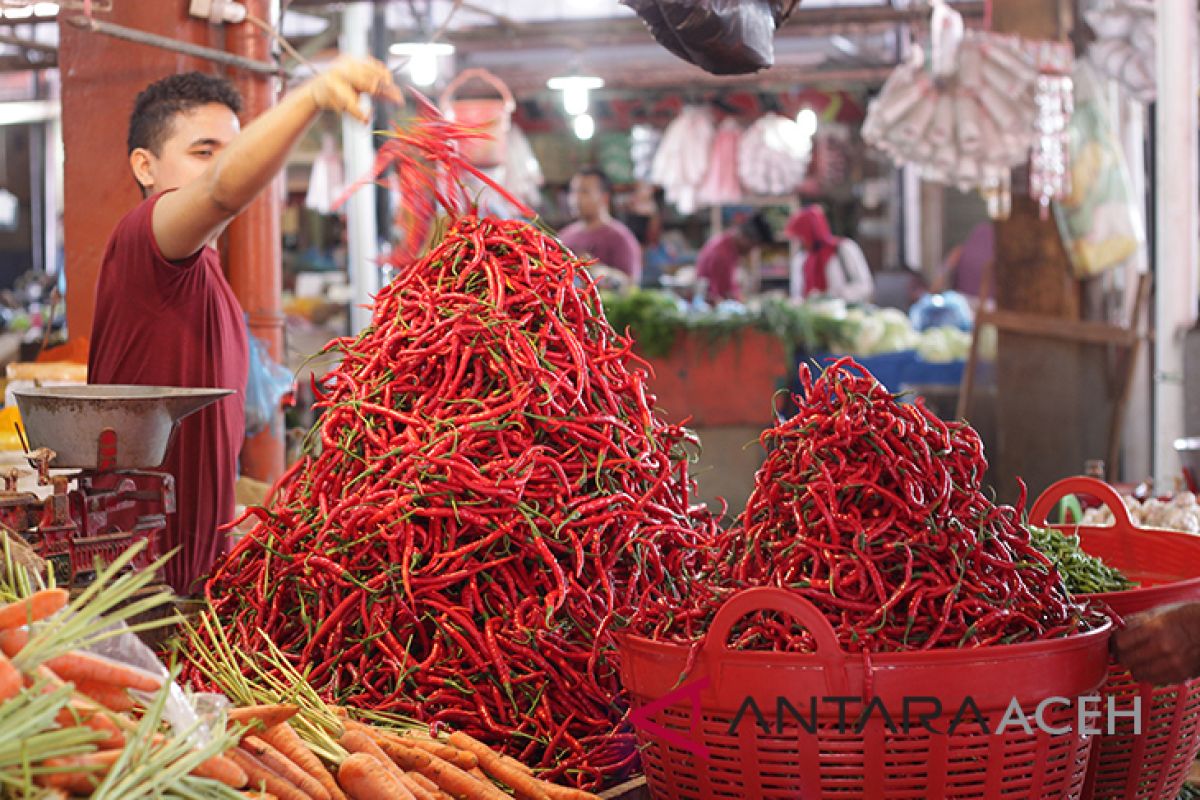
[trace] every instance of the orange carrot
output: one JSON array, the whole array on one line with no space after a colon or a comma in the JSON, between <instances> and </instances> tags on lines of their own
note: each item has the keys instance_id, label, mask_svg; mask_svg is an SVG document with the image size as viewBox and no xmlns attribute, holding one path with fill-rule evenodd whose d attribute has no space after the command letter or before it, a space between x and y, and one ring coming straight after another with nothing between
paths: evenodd
<instances>
[{"instance_id":1,"label":"orange carrot","mask_svg":"<svg viewBox=\"0 0 1200 800\"><path fill-rule=\"evenodd\" d=\"M338 779L341 786L352 800L415 800L411 792L377 759L365 753L354 753L345 759L338 767Z\"/></svg>"},{"instance_id":2,"label":"orange carrot","mask_svg":"<svg viewBox=\"0 0 1200 800\"><path fill-rule=\"evenodd\" d=\"M347 800L334 778L318 758L290 725L286 722L271 727L260 734L262 739L272 745L319 782L334 800Z\"/></svg>"},{"instance_id":3,"label":"orange carrot","mask_svg":"<svg viewBox=\"0 0 1200 800\"><path fill-rule=\"evenodd\" d=\"M81 651L74 651L50 660L46 663L56 674L64 680L75 682L97 681L135 690L150 692L157 692L162 686L162 678L145 671L104 657Z\"/></svg>"},{"instance_id":4,"label":"orange carrot","mask_svg":"<svg viewBox=\"0 0 1200 800\"><path fill-rule=\"evenodd\" d=\"M247 774L249 787L254 788L259 788L274 795L281 800L311 800L308 795L289 781L272 771L250 753L240 748L235 747L224 754Z\"/></svg>"},{"instance_id":5,"label":"orange carrot","mask_svg":"<svg viewBox=\"0 0 1200 800\"><path fill-rule=\"evenodd\" d=\"M465 733L456 731L449 736L449 744L462 750L474 754L478 759L481 768L487 775L500 781L511 789L518 800L551 800L541 781L521 771L514 769L502 761L498 754L482 743Z\"/></svg>"},{"instance_id":6,"label":"orange carrot","mask_svg":"<svg viewBox=\"0 0 1200 800\"><path fill-rule=\"evenodd\" d=\"M123 751L119 749L110 749L69 757L48 759L43 763L46 767L60 769L64 771L35 776L35 782L40 786L64 790L72 794L90 795L107 772L121 756Z\"/></svg>"},{"instance_id":7,"label":"orange carrot","mask_svg":"<svg viewBox=\"0 0 1200 800\"><path fill-rule=\"evenodd\" d=\"M417 773L405 773L389 761L397 770L401 781L412 794L416 800L442 800L443 793L430 781ZM424 784L419 783L418 779L426 781L429 788Z\"/></svg>"},{"instance_id":8,"label":"orange carrot","mask_svg":"<svg viewBox=\"0 0 1200 800\"><path fill-rule=\"evenodd\" d=\"M21 674L6 656L0 654L0 702L10 699L19 693L23 685L23 679Z\"/></svg>"},{"instance_id":9,"label":"orange carrot","mask_svg":"<svg viewBox=\"0 0 1200 800\"><path fill-rule=\"evenodd\" d=\"M331 800L331 795L316 779L270 744L255 735L246 735L240 745L253 754L266 766L295 785L315 800Z\"/></svg>"},{"instance_id":10,"label":"orange carrot","mask_svg":"<svg viewBox=\"0 0 1200 800\"><path fill-rule=\"evenodd\" d=\"M351 754L360 753L368 755L379 761L390 772L399 779L404 773L393 761L372 736L357 727L351 727L346 729L338 743ZM401 783L408 783L402 779Z\"/></svg>"},{"instance_id":11,"label":"orange carrot","mask_svg":"<svg viewBox=\"0 0 1200 800\"><path fill-rule=\"evenodd\" d=\"M238 724L248 726L255 730L270 728L288 721L299 712L299 707L295 705L285 704L260 705L232 708L227 711L227 719L229 724Z\"/></svg>"},{"instance_id":12,"label":"orange carrot","mask_svg":"<svg viewBox=\"0 0 1200 800\"><path fill-rule=\"evenodd\" d=\"M76 690L82 694L113 711L122 712L129 711L135 707L136 703L132 696L124 688L112 684L90 681L81 681L76 684Z\"/></svg>"},{"instance_id":13,"label":"orange carrot","mask_svg":"<svg viewBox=\"0 0 1200 800\"><path fill-rule=\"evenodd\" d=\"M417 800L440 800L436 785L426 779L418 773L404 773L380 746L374 737L376 735L385 735L384 732L358 723L353 723L348 727L338 743L352 753L364 753L377 759L402 782Z\"/></svg>"},{"instance_id":14,"label":"orange carrot","mask_svg":"<svg viewBox=\"0 0 1200 800\"><path fill-rule=\"evenodd\" d=\"M474 800L508 800L508 796L489 783L481 782L466 772L436 756L418 748L411 748L385 737L379 740L379 744L398 766L405 770L419 772L435 782L439 788L456 797Z\"/></svg>"},{"instance_id":15,"label":"orange carrot","mask_svg":"<svg viewBox=\"0 0 1200 800\"><path fill-rule=\"evenodd\" d=\"M419 785L427 794L429 800L455 800L452 797L439 789L437 784L425 776L418 772L403 773L415 784Z\"/></svg>"},{"instance_id":16,"label":"orange carrot","mask_svg":"<svg viewBox=\"0 0 1200 800\"><path fill-rule=\"evenodd\" d=\"M29 634L27 630L22 628L10 628L6 629L0 629L0 650L9 658L14 658L26 644L29 638Z\"/></svg>"},{"instance_id":17,"label":"orange carrot","mask_svg":"<svg viewBox=\"0 0 1200 800\"><path fill-rule=\"evenodd\" d=\"M191 773L199 777L212 779L235 789L240 789L247 786L249 782L249 778L246 772L231 759L223 755L214 755L193 769Z\"/></svg>"},{"instance_id":18,"label":"orange carrot","mask_svg":"<svg viewBox=\"0 0 1200 800\"><path fill-rule=\"evenodd\" d=\"M447 745L441 742L412 735L399 736L403 743L420 748L449 762L465 771L469 771L479 765L478 757L472 752L452 746Z\"/></svg>"},{"instance_id":19,"label":"orange carrot","mask_svg":"<svg viewBox=\"0 0 1200 800\"><path fill-rule=\"evenodd\" d=\"M107 734L107 738L99 742L99 746L106 748L118 748L124 746L125 738L120 726L102 708L83 698L76 696L71 699L63 709L58 712L56 720L61 727L85 726L101 733Z\"/></svg>"},{"instance_id":20,"label":"orange carrot","mask_svg":"<svg viewBox=\"0 0 1200 800\"><path fill-rule=\"evenodd\" d=\"M48 589L39 591L27 598L0 607L0 628L6 629L17 628L48 617L65 607L69 599L69 593L62 589Z\"/></svg>"},{"instance_id":21,"label":"orange carrot","mask_svg":"<svg viewBox=\"0 0 1200 800\"><path fill-rule=\"evenodd\" d=\"M520 771L533 776L533 769L522 762L503 753L498 753L499 756L502 762Z\"/></svg>"},{"instance_id":22,"label":"orange carrot","mask_svg":"<svg viewBox=\"0 0 1200 800\"><path fill-rule=\"evenodd\" d=\"M602 800L599 796L592 793L570 787L565 787L543 782L543 787L547 795L553 800Z\"/></svg>"}]
</instances>

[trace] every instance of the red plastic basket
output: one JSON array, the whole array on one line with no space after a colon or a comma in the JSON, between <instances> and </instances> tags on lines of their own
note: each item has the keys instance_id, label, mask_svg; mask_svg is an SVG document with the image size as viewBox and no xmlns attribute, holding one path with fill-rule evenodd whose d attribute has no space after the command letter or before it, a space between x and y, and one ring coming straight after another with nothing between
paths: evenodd
<instances>
[{"instance_id":1,"label":"red plastic basket","mask_svg":"<svg viewBox=\"0 0 1200 800\"><path fill-rule=\"evenodd\" d=\"M1100 736L1094 749L1083 798L1102 800L1175 800L1200 749L1200 678L1167 688L1136 683L1128 671L1113 661L1102 691L1124 710L1133 708L1135 698L1140 698L1140 735L1134 735L1134 721L1119 716L1113 733ZM1061 480L1047 489L1034 504L1029 517L1034 524L1043 524L1056 504L1068 494L1088 495L1105 503L1114 515L1115 523L1110 526L1053 525L1060 530L1079 535L1082 549L1116 568L1140 585L1137 589L1086 596L1102 600L1120 616L1128 616L1160 605L1200 599L1200 537L1179 531L1136 528L1121 498L1110 486L1098 480L1082 476Z\"/></svg>"},{"instance_id":2,"label":"red plastic basket","mask_svg":"<svg viewBox=\"0 0 1200 800\"><path fill-rule=\"evenodd\" d=\"M1030 715L1039 702L1050 697L1076 698L1093 692L1104 682L1110 627L1058 640L964 650L878 654L869 659L841 651L832 628L819 610L792 591L758 587L735 595L720 609L688 672L690 648L628 635L620 637L621 675L632 702L648 785L654 800L803 800L863 798L897 800L1004 798L1074 799L1081 796L1093 737L1075 731L1075 709L1054 708L1045 721L1070 730L1051 734L1035 725L1028 732L1017 726L996 732L1004 711L1015 697ZM728 634L737 620L764 609L792 617L811 632L817 646L814 655L737 651L727 648ZM905 697L917 716L933 704L915 698L937 699L948 712L930 726L902 726ZM974 721L949 730L951 720L970 696L988 723L989 731ZM877 710L860 726L861 711L876 701L893 716L891 727ZM840 697L845 704L844 720L838 720L838 706L825 701ZM750 699L764 715L765 730L747 705ZM783 710L779 697L786 699L803 719Z\"/></svg>"}]
</instances>

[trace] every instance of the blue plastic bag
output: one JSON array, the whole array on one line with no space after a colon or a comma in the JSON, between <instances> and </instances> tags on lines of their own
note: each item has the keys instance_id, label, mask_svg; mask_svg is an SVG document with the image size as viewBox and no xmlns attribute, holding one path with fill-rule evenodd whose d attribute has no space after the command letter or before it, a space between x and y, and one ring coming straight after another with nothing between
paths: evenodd
<instances>
[{"instance_id":1,"label":"blue plastic bag","mask_svg":"<svg viewBox=\"0 0 1200 800\"><path fill-rule=\"evenodd\" d=\"M282 406L283 397L294 391L293 375L288 369L272 360L263 342L248 331L249 353L249 366L245 397L245 418L246 434L248 438L266 429Z\"/></svg>"},{"instance_id":2,"label":"blue plastic bag","mask_svg":"<svg viewBox=\"0 0 1200 800\"><path fill-rule=\"evenodd\" d=\"M910 321L914 329L919 332L938 326L950 326L965 331L971 331L973 326L973 313L964 295L954 291L949 291L939 294L925 294L909 310Z\"/></svg>"}]
</instances>

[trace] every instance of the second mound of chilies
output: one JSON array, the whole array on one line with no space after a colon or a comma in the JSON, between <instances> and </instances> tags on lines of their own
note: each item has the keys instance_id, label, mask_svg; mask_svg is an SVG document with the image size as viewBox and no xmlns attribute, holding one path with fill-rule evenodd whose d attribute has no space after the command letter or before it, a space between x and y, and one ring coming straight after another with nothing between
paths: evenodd
<instances>
[{"instance_id":1,"label":"second mound of chilies","mask_svg":"<svg viewBox=\"0 0 1200 800\"><path fill-rule=\"evenodd\" d=\"M650 602L637 627L652 637L691 643L705 633L718 605L737 590L757 586L777 586L795 590L825 614L845 651L881 652L1003 644L1059 637L1084 629L1086 612L1071 601L1052 562L1035 547L1015 508L990 502L981 485L987 465L979 437L966 423L944 423L921 404L902 404L852 359L842 359L815 378L802 368L803 392L795 398L799 413L762 435L770 452L756 477L756 487L738 524L719 536L703 570L703 577L691 583L684 604ZM737 648L810 652L811 637L785 620L763 613L734 629Z\"/></svg>"}]
</instances>

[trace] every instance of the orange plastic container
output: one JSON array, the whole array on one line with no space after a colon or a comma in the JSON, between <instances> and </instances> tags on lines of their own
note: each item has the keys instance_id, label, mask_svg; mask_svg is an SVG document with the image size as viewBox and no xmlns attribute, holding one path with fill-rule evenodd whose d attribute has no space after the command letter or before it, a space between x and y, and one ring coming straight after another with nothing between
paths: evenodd
<instances>
[{"instance_id":1,"label":"orange plastic container","mask_svg":"<svg viewBox=\"0 0 1200 800\"><path fill-rule=\"evenodd\" d=\"M514 99L506 84L492 73L481 68L473 68L462 71L445 87L439 100L442 111L450 119L487 134L486 138L466 140L462 144L464 158L475 166L483 169L492 168L504 163L508 146L507 139L511 126L511 118L516 107ZM495 98L460 99L455 96L456 91L471 80L481 81L492 87L499 96Z\"/></svg>"},{"instance_id":2,"label":"orange plastic container","mask_svg":"<svg viewBox=\"0 0 1200 800\"><path fill-rule=\"evenodd\" d=\"M1059 640L961 650L880 654L867 658L842 652L832 628L820 611L795 593L775 588L756 588L737 594L722 607L691 662L692 648L625 635L619 641L622 680L630 695L649 789L654 800L881 798L888 800L924 800L928 798L1073 800L1081 795L1093 738L1076 731L1077 709L1052 707L1044 719L1053 725L1071 727L1065 734L1011 726L997 733L1003 714L1015 697L1030 715L1039 702L1051 697L1074 698L1096 692L1105 678L1110 627ZM793 617L812 633L818 652L803 655L729 650L728 635L737 620L762 609ZM949 731L954 715L965 706L970 696L989 728L972 719ZM934 698L946 712L927 726L919 724L920 710L931 711ZM874 702L889 711L891 724L876 710L857 724ZM907 730L902 724L906 697L912 710ZM763 712L764 730L749 704ZM783 697L801 717L785 711Z\"/></svg>"},{"instance_id":3,"label":"orange plastic container","mask_svg":"<svg viewBox=\"0 0 1200 800\"><path fill-rule=\"evenodd\" d=\"M1136 683L1128 671L1113 661L1102 691L1107 696L1112 696L1120 709L1129 710L1140 697L1141 735L1135 735L1132 719L1118 718L1114 733L1100 736L1094 749L1083 796L1086 800L1175 800L1200 749L1200 678L1167 688ZM1061 480L1047 489L1031 507L1030 521L1042 525L1061 498L1073 494L1092 496L1108 506L1116 519L1112 526L1053 525L1061 531L1079 534L1082 549L1118 569L1140 586L1132 590L1092 595L1124 617L1164 604L1200 600L1200 536L1169 530L1136 528L1120 496L1104 482L1083 476Z\"/></svg>"}]
</instances>

